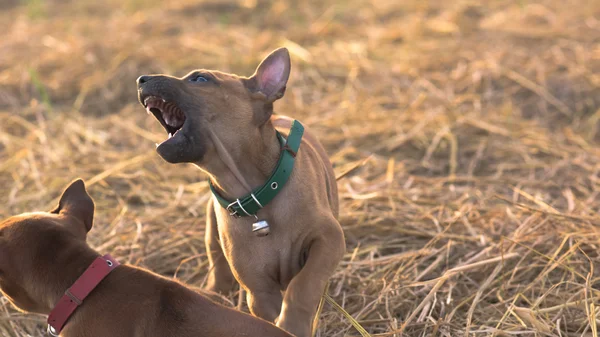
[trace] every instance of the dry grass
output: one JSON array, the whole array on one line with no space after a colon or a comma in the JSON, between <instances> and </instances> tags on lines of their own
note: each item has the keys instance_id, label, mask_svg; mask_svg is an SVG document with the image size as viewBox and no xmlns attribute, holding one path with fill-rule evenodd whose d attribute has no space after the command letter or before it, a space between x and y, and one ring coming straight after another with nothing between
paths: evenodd
<instances>
[{"instance_id":1,"label":"dry grass","mask_svg":"<svg viewBox=\"0 0 600 337\"><path fill-rule=\"evenodd\" d=\"M5 25L0 37L0 146L1 218L25 211L49 209L69 180L83 176L97 204L96 223L88 241L101 252L110 252L124 261L200 286L207 271L204 250L204 205L210 194L202 173L189 165L169 166L154 152L154 142L164 139L164 131L136 104L134 80L140 73L163 72L182 75L195 66L248 74L269 50L285 44L292 51L294 67L287 95L277 106L277 111L300 119L315 129L331 155L338 173L371 155L364 166L339 181L342 206L341 219L347 238L348 252L332 280L329 293L373 335L390 336L597 336L600 323L600 53L600 2L587 0L487 1L474 5L456 1L383 0L379 1L203 1L109 0L104 2L32 0L24 2L2 0L0 19ZM0 333L7 336L41 335L44 317L17 313L3 300ZM326 304L320 319L319 336L358 335L340 313Z\"/></svg>"}]
</instances>

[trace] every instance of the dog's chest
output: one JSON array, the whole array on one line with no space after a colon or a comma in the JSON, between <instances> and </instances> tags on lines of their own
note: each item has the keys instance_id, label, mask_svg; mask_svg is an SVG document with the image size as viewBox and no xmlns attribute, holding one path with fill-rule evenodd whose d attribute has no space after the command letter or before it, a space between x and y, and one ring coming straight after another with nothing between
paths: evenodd
<instances>
[{"instance_id":1,"label":"dog's chest","mask_svg":"<svg viewBox=\"0 0 600 337\"><path fill-rule=\"evenodd\" d=\"M230 258L242 259L249 254L256 257L261 257L266 254L270 247L269 243L272 243L272 236L258 237L252 231L252 224L257 221L254 217L248 217L236 218L229 215L227 211L221 210L216 213L219 235L220 239L226 255Z\"/></svg>"},{"instance_id":2,"label":"dog's chest","mask_svg":"<svg viewBox=\"0 0 600 337\"><path fill-rule=\"evenodd\" d=\"M255 235L252 231L252 223L257 220L253 217L234 218L225 212L217 211L216 213L220 242L227 260L237 280L251 288L257 275L263 278L268 275L272 279L279 280L281 285L285 286L296 272L297 253L294 244L289 236L280 234L275 230L267 236L261 237ZM273 223L273 220L268 220L274 228L278 228L277 223Z\"/></svg>"}]
</instances>

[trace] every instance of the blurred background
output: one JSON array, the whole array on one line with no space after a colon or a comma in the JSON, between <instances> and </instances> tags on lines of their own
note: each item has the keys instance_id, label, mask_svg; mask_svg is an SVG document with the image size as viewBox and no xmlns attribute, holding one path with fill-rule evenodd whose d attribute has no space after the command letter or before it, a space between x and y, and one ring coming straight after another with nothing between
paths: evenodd
<instances>
[{"instance_id":1,"label":"blurred background","mask_svg":"<svg viewBox=\"0 0 600 337\"><path fill-rule=\"evenodd\" d=\"M1 218L27 211L51 209L67 182L82 176L96 202L96 221L88 240L96 250L201 288L208 267L204 249L204 208L210 194L203 174L190 165L168 165L155 152L155 143L165 139L164 129L137 103L135 80L141 74L164 73L180 76L197 67L249 75L271 50L285 45L292 54L292 73L285 97L275 105L276 112L297 118L312 128L328 150L338 176L356 168L339 180L342 222L349 251L332 279L329 294L374 336L597 336L600 319L600 195L600 2L588 0L491 0L487 1L397 0L207 1L108 0L104 1L0 0L0 187ZM43 336L45 316L18 313L1 297L0 332L2 336ZM358 336L348 321L334 307L324 305L318 336ZM236 293L230 303L246 310Z\"/></svg>"}]
</instances>

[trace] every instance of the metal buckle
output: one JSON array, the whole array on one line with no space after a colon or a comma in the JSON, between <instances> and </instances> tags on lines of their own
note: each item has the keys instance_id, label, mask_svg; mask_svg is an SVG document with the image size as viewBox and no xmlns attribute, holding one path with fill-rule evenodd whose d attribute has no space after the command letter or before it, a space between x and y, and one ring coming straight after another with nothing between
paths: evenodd
<instances>
[{"instance_id":1,"label":"metal buckle","mask_svg":"<svg viewBox=\"0 0 600 337\"><path fill-rule=\"evenodd\" d=\"M55 328L49 324L48 323L47 329L47 333L52 336L57 337L60 335L57 333Z\"/></svg>"},{"instance_id":2,"label":"metal buckle","mask_svg":"<svg viewBox=\"0 0 600 337\"><path fill-rule=\"evenodd\" d=\"M229 211L229 215L234 217L237 218L242 217L237 213L238 212L232 209L233 205L234 205L238 202L236 201L235 201L231 203L226 207L227 211Z\"/></svg>"}]
</instances>

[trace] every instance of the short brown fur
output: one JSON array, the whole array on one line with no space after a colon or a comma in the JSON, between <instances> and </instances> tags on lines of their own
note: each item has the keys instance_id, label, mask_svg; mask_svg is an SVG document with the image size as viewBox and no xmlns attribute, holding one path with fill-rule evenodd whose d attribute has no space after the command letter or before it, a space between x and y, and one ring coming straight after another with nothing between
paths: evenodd
<instances>
[{"instance_id":1,"label":"short brown fur","mask_svg":"<svg viewBox=\"0 0 600 337\"><path fill-rule=\"evenodd\" d=\"M288 333L265 321L220 305L174 281L165 278L143 269L122 264L112 271L92 292L70 318L61 333L62 337L81 337L86 336L103 337L126 336L140 337L189 336L220 336L224 337L239 336L268 336L291 337ZM47 315L58 300L99 254L86 244L86 235L92 224L94 205L81 180L76 180L63 194L59 207L51 212L27 213L11 217L0 223L0 290L20 311L34 312Z\"/></svg>"},{"instance_id":2,"label":"short brown fur","mask_svg":"<svg viewBox=\"0 0 600 337\"><path fill-rule=\"evenodd\" d=\"M222 292L228 292L237 280L246 291L250 311L255 315L276 323L280 327L300 337L310 337L312 321L325 286L345 252L344 234L337 220L338 212L337 188L333 169L325 151L310 129L306 128L290 179L272 202L258 212L259 219L267 220L271 227L271 234L266 237L256 237L250 232L254 217L234 218L214 200L209 201L207 211L206 244L210 263L207 289ZM207 173L222 195L231 200L241 197L265 183L275 166L281 151L276 135L276 129L286 136L293 121L289 117L273 115L273 102L284 95L290 68L289 53L284 49L278 49L261 62L254 75L248 78L216 71L197 70L181 78L164 75L144 76L138 80L139 97L142 105L146 96L158 96L175 103L186 116L185 123L173 137L158 146L157 150L164 159L172 163L191 162ZM207 82L195 83L198 74L207 77Z\"/></svg>"}]
</instances>

